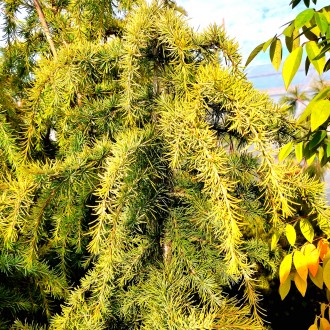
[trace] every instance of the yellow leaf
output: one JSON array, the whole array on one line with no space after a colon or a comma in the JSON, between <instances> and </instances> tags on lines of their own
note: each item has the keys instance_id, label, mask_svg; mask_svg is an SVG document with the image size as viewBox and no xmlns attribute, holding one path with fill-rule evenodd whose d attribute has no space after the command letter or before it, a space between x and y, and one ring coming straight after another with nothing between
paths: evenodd
<instances>
[{"instance_id":1,"label":"yellow leaf","mask_svg":"<svg viewBox=\"0 0 330 330\"><path fill-rule=\"evenodd\" d=\"M321 289L323 289L323 269L321 265L319 265L318 270L315 276L315 278L310 272L309 276L312 281L315 285Z\"/></svg>"},{"instance_id":2,"label":"yellow leaf","mask_svg":"<svg viewBox=\"0 0 330 330\"><path fill-rule=\"evenodd\" d=\"M298 290L302 295L304 298L307 288L307 281L302 279L297 272L294 275L294 281L296 286Z\"/></svg>"},{"instance_id":3,"label":"yellow leaf","mask_svg":"<svg viewBox=\"0 0 330 330\"><path fill-rule=\"evenodd\" d=\"M320 309L321 311L321 315L324 319L325 315L325 311L327 307L328 306L324 303L321 303Z\"/></svg>"},{"instance_id":4,"label":"yellow leaf","mask_svg":"<svg viewBox=\"0 0 330 330\"><path fill-rule=\"evenodd\" d=\"M273 37L271 38L263 44L263 49L262 47L263 52L265 52L271 43L274 39L276 37Z\"/></svg>"},{"instance_id":5,"label":"yellow leaf","mask_svg":"<svg viewBox=\"0 0 330 330\"><path fill-rule=\"evenodd\" d=\"M329 247L328 241L326 239L323 239L319 240L319 241L317 245L317 249L319 250L320 259L323 260L328 251Z\"/></svg>"},{"instance_id":6,"label":"yellow leaf","mask_svg":"<svg viewBox=\"0 0 330 330\"><path fill-rule=\"evenodd\" d=\"M303 253L298 250L294 251L293 262L297 272L301 278L305 281L307 280L308 270L307 262L307 258L303 255Z\"/></svg>"},{"instance_id":7,"label":"yellow leaf","mask_svg":"<svg viewBox=\"0 0 330 330\"><path fill-rule=\"evenodd\" d=\"M299 29L294 29L292 35L292 44L291 48L292 48L291 52L300 46L300 36Z\"/></svg>"},{"instance_id":8,"label":"yellow leaf","mask_svg":"<svg viewBox=\"0 0 330 330\"><path fill-rule=\"evenodd\" d=\"M279 161L282 161L288 157L292 150L293 144L293 142L290 142L281 147L280 151L279 152L278 157Z\"/></svg>"},{"instance_id":9,"label":"yellow leaf","mask_svg":"<svg viewBox=\"0 0 330 330\"><path fill-rule=\"evenodd\" d=\"M328 262L330 258L330 251L329 249L323 258L323 265L325 268L325 266Z\"/></svg>"},{"instance_id":10,"label":"yellow leaf","mask_svg":"<svg viewBox=\"0 0 330 330\"><path fill-rule=\"evenodd\" d=\"M284 300L288 293L289 293L291 286L291 280L290 275L281 285L280 283L279 291L280 297L281 295L281 300Z\"/></svg>"},{"instance_id":11,"label":"yellow leaf","mask_svg":"<svg viewBox=\"0 0 330 330\"><path fill-rule=\"evenodd\" d=\"M314 161L316 156L316 153L313 153L310 157L306 159L306 162L309 167Z\"/></svg>"},{"instance_id":12,"label":"yellow leaf","mask_svg":"<svg viewBox=\"0 0 330 330\"><path fill-rule=\"evenodd\" d=\"M321 9L322 14L324 15L328 22L330 22L330 10L329 12L328 7L325 7Z\"/></svg>"},{"instance_id":13,"label":"yellow leaf","mask_svg":"<svg viewBox=\"0 0 330 330\"><path fill-rule=\"evenodd\" d=\"M326 330L330 327L330 323L329 322L326 318L322 317L321 319L320 317L320 330Z\"/></svg>"},{"instance_id":14,"label":"yellow leaf","mask_svg":"<svg viewBox=\"0 0 330 330\"><path fill-rule=\"evenodd\" d=\"M330 291L327 287L326 289L326 297L328 302L330 302Z\"/></svg>"},{"instance_id":15,"label":"yellow leaf","mask_svg":"<svg viewBox=\"0 0 330 330\"><path fill-rule=\"evenodd\" d=\"M312 244L308 244L303 247L305 249L301 249L304 254L306 257L307 261L307 265L309 270L314 277L315 277L318 270L319 264L319 252L316 247Z\"/></svg>"},{"instance_id":16,"label":"yellow leaf","mask_svg":"<svg viewBox=\"0 0 330 330\"><path fill-rule=\"evenodd\" d=\"M304 145L303 142L301 142L295 145L295 153L297 161L300 163L303 158L303 149Z\"/></svg>"},{"instance_id":17,"label":"yellow leaf","mask_svg":"<svg viewBox=\"0 0 330 330\"><path fill-rule=\"evenodd\" d=\"M270 46L270 55L271 61L276 71L278 71L279 68L281 63L282 57L282 45L280 39L276 38L274 38Z\"/></svg>"},{"instance_id":18,"label":"yellow leaf","mask_svg":"<svg viewBox=\"0 0 330 330\"><path fill-rule=\"evenodd\" d=\"M301 232L306 239L308 241L311 243L313 242L314 236L314 231L313 227L310 222L306 219L305 218L301 218L299 223L300 225Z\"/></svg>"},{"instance_id":19,"label":"yellow leaf","mask_svg":"<svg viewBox=\"0 0 330 330\"><path fill-rule=\"evenodd\" d=\"M296 239L296 232L294 228L291 224L287 224L285 229L285 233L288 240L291 246L294 246Z\"/></svg>"},{"instance_id":20,"label":"yellow leaf","mask_svg":"<svg viewBox=\"0 0 330 330\"><path fill-rule=\"evenodd\" d=\"M271 251L273 251L275 249L280 237L280 233L279 232L275 232L272 236L271 245Z\"/></svg>"},{"instance_id":21,"label":"yellow leaf","mask_svg":"<svg viewBox=\"0 0 330 330\"><path fill-rule=\"evenodd\" d=\"M292 254L289 254L285 256L280 265L279 273L280 281L281 284L284 283L287 278L291 270L292 264Z\"/></svg>"},{"instance_id":22,"label":"yellow leaf","mask_svg":"<svg viewBox=\"0 0 330 330\"><path fill-rule=\"evenodd\" d=\"M298 124L301 123L309 117L307 116L310 116L313 109L317 101L323 100L327 98L330 92L330 87L326 87L328 88L325 88L315 96L312 100L307 106L301 115L297 122Z\"/></svg>"},{"instance_id":23,"label":"yellow leaf","mask_svg":"<svg viewBox=\"0 0 330 330\"><path fill-rule=\"evenodd\" d=\"M318 328L316 324L311 325L308 329L309 330L318 330Z\"/></svg>"},{"instance_id":24,"label":"yellow leaf","mask_svg":"<svg viewBox=\"0 0 330 330\"><path fill-rule=\"evenodd\" d=\"M315 68L318 73L321 74L323 71L326 61L326 57L324 56L317 60L314 60L314 58L318 56L320 54L321 50L321 48L319 44L318 44L314 41L310 41L305 44L305 48L307 53L307 55L310 61Z\"/></svg>"},{"instance_id":25,"label":"yellow leaf","mask_svg":"<svg viewBox=\"0 0 330 330\"><path fill-rule=\"evenodd\" d=\"M310 118L311 124L311 129L312 133L314 131L328 120L330 113L330 101L328 100L319 100L321 101L312 102L310 107L311 109L311 120Z\"/></svg>"},{"instance_id":26,"label":"yellow leaf","mask_svg":"<svg viewBox=\"0 0 330 330\"><path fill-rule=\"evenodd\" d=\"M325 266L324 265L323 274L323 280L327 288L330 290L330 262L327 262Z\"/></svg>"},{"instance_id":27,"label":"yellow leaf","mask_svg":"<svg viewBox=\"0 0 330 330\"><path fill-rule=\"evenodd\" d=\"M312 19L311 21L306 23L305 25L308 30L314 34L314 35L319 36L321 32L317 25L316 24L312 24L314 23Z\"/></svg>"},{"instance_id":28,"label":"yellow leaf","mask_svg":"<svg viewBox=\"0 0 330 330\"><path fill-rule=\"evenodd\" d=\"M302 46L299 46L294 50L290 53L284 62L282 70L282 74L286 90L289 86L299 67L301 62L303 50Z\"/></svg>"}]
</instances>

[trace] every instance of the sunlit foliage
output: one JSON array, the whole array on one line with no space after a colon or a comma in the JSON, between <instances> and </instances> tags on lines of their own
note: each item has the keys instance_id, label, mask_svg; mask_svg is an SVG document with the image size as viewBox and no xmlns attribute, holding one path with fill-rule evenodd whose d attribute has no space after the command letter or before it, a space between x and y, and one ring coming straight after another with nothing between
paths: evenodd
<instances>
[{"instance_id":1,"label":"sunlit foliage","mask_svg":"<svg viewBox=\"0 0 330 330\"><path fill-rule=\"evenodd\" d=\"M296 132L285 108L277 106L265 95L255 90L242 71L237 43L227 37L221 26L212 25L202 32L194 32L187 23L183 10L170 1L112 3L104 0L104 9L100 11L99 0L42 2L57 53L52 54L45 38L41 36L40 47L25 55L31 65L27 75L21 75L19 93L15 82L9 81L6 90L14 93L1 98L0 163L1 176L0 197L0 228L1 316L6 327L16 329L112 329L263 329L265 313L260 306L263 279L274 277L285 252L275 243L271 252L270 240L273 234L284 239L286 226L306 217L325 238L330 234L329 211L326 205L322 185L301 172L300 167L293 163L279 163L276 159L276 148L290 141ZM13 60L19 47L27 47L27 41L15 39L9 29L10 43L4 51L3 75L10 78L15 75ZM28 18L37 20L31 38L43 33L31 6ZM4 1L7 8L16 1Z\"/></svg>"}]
</instances>

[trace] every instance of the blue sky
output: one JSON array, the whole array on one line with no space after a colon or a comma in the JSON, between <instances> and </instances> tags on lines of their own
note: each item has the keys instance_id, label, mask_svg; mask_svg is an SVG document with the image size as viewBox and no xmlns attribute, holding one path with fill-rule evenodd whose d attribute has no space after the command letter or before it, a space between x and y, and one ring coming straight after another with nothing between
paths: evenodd
<instances>
[{"instance_id":1,"label":"blue sky","mask_svg":"<svg viewBox=\"0 0 330 330\"><path fill-rule=\"evenodd\" d=\"M239 43L241 52L245 61L249 54L256 46L272 37L277 33L282 31L280 27L294 18L301 11L306 8L303 4L298 5L293 11L289 5L290 0L190 0L176 0L177 4L183 7L188 13L188 20L191 26L197 29L201 29L212 23L220 24L224 21L227 32L231 37L236 39ZM252 63L254 65L269 63L268 53L259 55ZM330 4L329 0L318 0L317 9Z\"/></svg>"},{"instance_id":2,"label":"blue sky","mask_svg":"<svg viewBox=\"0 0 330 330\"><path fill-rule=\"evenodd\" d=\"M280 27L294 18L301 11L306 8L302 3L293 10L289 7L290 0L189 0L177 0L177 4L182 6L187 10L190 24L196 29L200 29L211 23L216 23L221 24L224 19L227 32L231 37L235 37L239 43L243 58L246 59L249 54L256 46L272 37L277 33L282 31ZM268 53L259 56L253 61L253 65L269 63ZM317 9L330 4L328 0L318 0Z\"/></svg>"}]
</instances>

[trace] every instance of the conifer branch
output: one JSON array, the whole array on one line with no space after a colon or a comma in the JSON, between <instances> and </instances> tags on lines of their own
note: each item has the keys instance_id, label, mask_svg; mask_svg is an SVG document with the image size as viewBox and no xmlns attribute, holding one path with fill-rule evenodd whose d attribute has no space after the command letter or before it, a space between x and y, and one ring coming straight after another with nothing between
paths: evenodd
<instances>
[{"instance_id":1,"label":"conifer branch","mask_svg":"<svg viewBox=\"0 0 330 330\"><path fill-rule=\"evenodd\" d=\"M190 28L180 10L172 1L139 1L132 6L129 1L102 1L103 7L95 0L61 2L52 23L68 42L64 46L55 35L51 36L44 14L53 15L48 7L43 14L38 0L32 6L25 0L19 3L29 4L26 23L23 27L27 40L34 40L35 52L26 54L34 67L18 78L24 91L11 82L0 86L0 90L9 90L0 105L4 112L0 117L0 231L0 269L1 275L0 300L20 319L20 309L29 317L28 322L5 320L12 328L41 329L49 320L51 330L88 329L263 329L264 312L260 307L261 294L257 291L265 275L277 275L279 258L288 248L278 244L273 254L269 250L269 237L300 217L309 218L311 225L321 229L323 235L330 235L330 212L325 200L322 183L299 171L299 166L276 160L273 145L280 146L296 135L296 128L283 109L273 104L267 96L256 91L241 70L237 44L227 36L221 27L213 25L198 34ZM53 53L56 60L41 56L46 46L42 32L60 46ZM22 61L17 57L13 63L7 71L20 72ZM14 282L17 298L10 307L9 294ZM12 102L18 94L24 105L24 111ZM21 157L17 142L22 138L25 158ZM35 9L43 30L36 28ZM16 56L22 48L12 43ZM228 297L237 295L244 298L240 301ZM12 5L10 14L14 15L18 8ZM35 306L44 306L46 311L36 310ZM121 12L121 8L130 8L129 13ZM31 61L38 56L38 67Z\"/></svg>"},{"instance_id":2,"label":"conifer branch","mask_svg":"<svg viewBox=\"0 0 330 330\"><path fill-rule=\"evenodd\" d=\"M57 59L57 53L52 37L48 26L42 9L40 5L39 0L33 0L39 19L43 29L43 31L50 46L52 52L55 59Z\"/></svg>"}]
</instances>

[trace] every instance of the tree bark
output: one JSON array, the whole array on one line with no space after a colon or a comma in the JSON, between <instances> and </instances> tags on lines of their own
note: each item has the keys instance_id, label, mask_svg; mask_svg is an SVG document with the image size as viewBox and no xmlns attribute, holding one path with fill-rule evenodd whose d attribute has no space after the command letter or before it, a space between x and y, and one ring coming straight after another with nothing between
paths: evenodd
<instances>
[{"instance_id":1,"label":"tree bark","mask_svg":"<svg viewBox=\"0 0 330 330\"><path fill-rule=\"evenodd\" d=\"M36 10L39 18L39 20L42 26L44 34L46 35L47 40L49 44L53 55L55 59L57 58L57 54L55 46L52 38L44 15L42 9L38 0L33 0L35 5Z\"/></svg>"}]
</instances>

